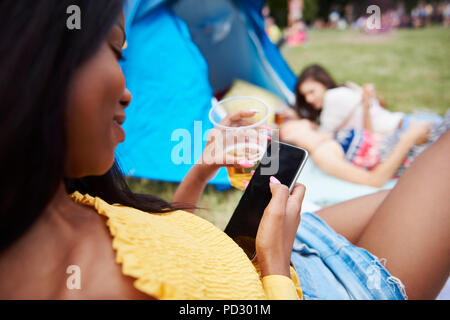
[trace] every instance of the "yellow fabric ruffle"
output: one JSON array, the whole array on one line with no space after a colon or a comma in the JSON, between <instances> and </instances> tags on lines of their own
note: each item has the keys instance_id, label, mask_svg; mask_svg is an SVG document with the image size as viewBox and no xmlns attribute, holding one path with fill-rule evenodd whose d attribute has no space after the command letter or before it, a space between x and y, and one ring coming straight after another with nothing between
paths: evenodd
<instances>
[{"instance_id":1,"label":"yellow fabric ruffle","mask_svg":"<svg viewBox=\"0 0 450 320\"><path fill-rule=\"evenodd\" d=\"M161 214L153 214L117 204L111 205L99 198L74 192L71 196L75 202L94 208L99 214L107 217L107 225L113 238L112 246L116 253L116 262L121 264L123 274L135 278L134 285L137 289L153 297L160 299L267 299L261 279L255 267L247 257L242 249L230 238L211 223L191 213L180 211ZM294 274L293 280L297 289L301 291L296 273L292 270Z\"/></svg>"}]
</instances>

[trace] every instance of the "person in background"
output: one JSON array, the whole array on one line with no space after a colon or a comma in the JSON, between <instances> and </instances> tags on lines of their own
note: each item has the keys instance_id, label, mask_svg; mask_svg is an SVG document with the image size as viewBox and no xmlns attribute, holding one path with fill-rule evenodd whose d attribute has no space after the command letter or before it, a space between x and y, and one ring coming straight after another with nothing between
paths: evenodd
<instances>
[{"instance_id":1,"label":"person in background","mask_svg":"<svg viewBox=\"0 0 450 320\"><path fill-rule=\"evenodd\" d=\"M288 22L288 27L292 26L296 22L301 20L303 16L303 0L289 0Z\"/></svg>"},{"instance_id":2,"label":"person in background","mask_svg":"<svg viewBox=\"0 0 450 320\"><path fill-rule=\"evenodd\" d=\"M450 27L450 2L447 2L444 7L443 12L443 26L446 27Z\"/></svg>"},{"instance_id":3,"label":"person in background","mask_svg":"<svg viewBox=\"0 0 450 320\"><path fill-rule=\"evenodd\" d=\"M305 149L309 152L311 158L322 171L343 180L359 184L375 187L381 187L390 179L400 177L416 158L450 128L450 112L448 112L443 122L439 124L423 123L413 121L402 135L381 135L373 134L365 130L352 129L339 131L333 134L320 131L317 125L307 119L287 121L281 125L280 138L283 141Z\"/></svg>"},{"instance_id":4,"label":"person in background","mask_svg":"<svg viewBox=\"0 0 450 320\"><path fill-rule=\"evenodd\" d=\"M294 47L298 46L302 44L307 40L306 25L303 21L299 20L297 21L296 21L286 30L285 35L286 41L289 46Z\"/></svg>"},{"instance_id":5,"label":"person in background","mask_svg":"<svg viewBox=\"0 0 450 320\"><path fill-rule=\"evenodd\" d=\"M371 132L389 135L394 133L398 129L404 131L407 127L410 120L415 115L406 115L400 112L391 112L384 108L384 99L376 94L373 84L365 84L361 87L353 83L349 82L344 85L338 85L328 72L322 67L318 65L312 65L305 68L299 76L296 87L296 103L295 107L300 117L308 119L320 125L320 129L327 132L335 132L347 129L364 129ZM442 119L440 116L434 115L422 116L423 120L436 122L439 123Z\"/></svg>"},{"instance_id":6,"label":"person in background","mask_svg":"<svg viewBox=\"0 0 450 320\"><path fill-rule=\"evenodd\" d=\"M265 20L265 29L266 33L271 41L273 43L279 47L280 46L284 43L283 33L282 32L278 26L276 25L275 20L271 17L267 17Z\"/></svg>"}]
</instances>

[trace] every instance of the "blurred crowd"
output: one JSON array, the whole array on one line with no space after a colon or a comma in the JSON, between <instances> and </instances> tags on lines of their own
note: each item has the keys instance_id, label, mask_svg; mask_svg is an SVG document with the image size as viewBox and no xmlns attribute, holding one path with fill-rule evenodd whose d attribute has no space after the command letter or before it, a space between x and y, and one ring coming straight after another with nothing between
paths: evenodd
<instances>
[{"instance_id":1,"label":"blurred crowd","mask_svg":"<svg viewBox=\"0 0 450 320\"><path fill-rule=\"evenodd\" d=\"M290 46L297 46L302 44L307 38L307 34L306 32L307 26L303 19L303 0L289 0L288 23L287 27L283 30L277 25L273 17L271 16L269 7L265 6L262 11L265 22L265 26L266 32L273 43L279 46L286 43Z\"/></svg>"},{"instance_id":2,"label":"blurred crowd","mask_svg":"<svg viewBox=\"0 0 450 320\"><path fill-rule=\"evenodd\" d=\"M412 9L410 13L406 12L405 8L401 3L397 6L384 11L381 15L381 32L388 31L393 28L419 28L432 25L442 25L446 27L450 26L450 1L443 1L431 3L427 3L420 1L417 6ZM368 32L366 23L367 15L363 15L356 19L351 25L354 28Z\"/></svg>"},{"instance_id":3,"label":"blurred crowd","mask_svg":"<svg viewBox=\"0 0 450 320\"><path fill-rule=\"evenodd\" d=\"M380 9L380 22L381 28L374 30L368 27L367 21L371 14L363 10L361 15L361 7L350 3L342 7L336 6L332 7L327 20L321 18L317 18L308 25L303 19L303 0L290 0L288 8L288 24L284 30L277 25L273 17L271 17L269 8L266 6L263 10L266 26L266 31L270 39L279 46L285 43L290 46L297 46L302 44L307 38L307 29L338 29L342 30L350 28L358 30L367 33L382 33L397 28L420 28L432 25L441 25L445 27L450 27L450 0L429 2L421 1L411 10L407 10L403 2Z\"/></svg>"}]
</instances>

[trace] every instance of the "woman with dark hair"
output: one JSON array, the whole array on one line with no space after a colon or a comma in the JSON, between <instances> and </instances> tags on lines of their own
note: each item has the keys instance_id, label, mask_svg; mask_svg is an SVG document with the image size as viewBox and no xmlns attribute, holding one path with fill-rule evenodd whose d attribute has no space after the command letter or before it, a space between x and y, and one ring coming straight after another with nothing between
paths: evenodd
<instances>
[{"instance_id":1,"label":"woman with dark hair","mask_svg":"<svg viewBox=\"0 0 450 320\"><path fill-rule=\"evenodd\" d=\"M299 77L296 87L296 108L299 116L320 124L321 130L332 132L348 129L364 129L375 133L392 134L396 128L402 128L403 113L395 112L390 112L382 107L382 99L376 95L372 84L365 84L361 87L353 83L347 83L344 85L337 85L328 72L322 67L318 65L312 65L305 68Z\"/></svg>"},{"instance_id":2,"label":"woman with dark hair","mask_svg":"<svg viewBox=\"0 0 450 320\"><path fill-rule=\"evenodd\" d=\"M320 107L323 103L323 97L327 90L338 87L338 86L333 79L325 69L318 65L311 65L303 70L299 76L297 81L295 93L296 93L296 109L300 117L314 122L318 122L321 111Z\"/></svg>"},{"instance_id":3,"label":"woman with dark hair","mask_svg":"<svg viewBox=\"0 0 450 320\"><path fill-rule=\"evenodd\" d=\"M258 233L257 247L262 280L239 246L214 226L180 209L193 210L205 186L224 161L220 157L221 153L210 140L200 162L194 166L178 189L171 204L150 195L135 194L130 191L115 160L115 147L126 138L122 125L125 120L125 109L131 101L119 63L125 41L124 22L121 12L123 0L47 0L30 2L2 1L0 5L1 47L4 58L0 63L2 111L0 146L4 155L0 162L3 175L0 199L0 298L235 298L298 297L299 290L291 279L289 258L299 214L304 187L298 185L290 197L284 186L276 183L271 186L274 193L265 228ZM75 4L80 7L81 30L69 30L66 26L67 8ZM67 272L73 264L82 270L81 290L71 290L66 284ZM273 211L285 215L279 222L273 222ZM114 255L104 217L108 219L109 229L113 238ZM286 240L278 234L287 230L292 236ZM233 121L254 115L242 113ZM120 203L120 207L106 204Z\"/></svg>"},{"instance_id":4,"label":"woman with dark hair","mask_svg":"<svg viewBox=\"0 0 450 320\"><path fill-rule=\"evenodd\" d=\"M337 85L333 79L325 69L318 65L311 65L300 74L296 88L297 100L297 111L303 119L290 121L281 126L281 138L285 141L307 149L315 163L325 172L331 175L350 182L377 187L384 185L390 178L399 177L418 155L422 152L444 132L449 128L449 112L445 120L438 116L425 118L434 121L426 122L414 119L414 115L405 115L401 113L392 113L381 107L372 85L366 84L361 88L355 84Z\"/></svg>"},{"instance_id":5,"label":"woman with dark hair","mask_svg":"<svg viewBox=\"0 0 450 320\"><path fill-rule=\"evenodd\" d=\"M3 1L1 7L2 36L4 40L0 46L4 57L0 62L2 84L0 93L3 100L1 125L2 131L0 140L3 153L9 155L0 162L5 183L0 198L2 217L0 249L3 249L20 236L38 217L61 186L62 179L68 192L76 190L100 196L107 201L114 201L152 211L163 212L173 209L170 205L152 196L136 195L130 192L112 154L103 151L124 139L122 129L118 127L124 119L124 112L120 110L110 116L115 127L106 129L98 114L106 113L101 107L118 96L109 96L114 86L123 86L124 79L114 74L118 72L118 66L109 64L106 56L93 61L92 56L101 53L105 56L108 49L117 56L122 51L120 25L116 23L122 5L122 1L78 1L83 5L81 13L82 30L69 30L66 26L67 14L66 9L77 1L43 1L30 3ZM101 96L96 91L110 74L116 76L108 81L110 91ZM125 108L131 100L130 91L120 93L120 105ZM83 116L90 116L98 132L88 131ZM87 161L86 154L100 155L91 158L86 169L81 170L80 163ZM75 76L86 77L85 87L81 87L74 80ZM82 73L79 67L84 65L84 69L98 71L91 74ZM75 109L77 105L84 105L85 109ZM28 201L21 201L26 193ZM13 210L15 215L5 215ZM112 34L118 34L114 40ZM74 171L67 174L69 168Z\"/></svg>"},{"instance_id":6,"label":"woman with dark hair","mask_svg":"<svg viewBox=\"0 0 450 320\"><path fill-rule=\"evenodd\" d=\"M0 96L3 100L0 145L3 155L0 164L3 175L0 199L0 299L124 299L128 298L217 299L284 299L313 298L406 299L402 282L391 274L368 250L387 259L389 270L403 281L411 298L433 298L448 277L448 210L449 166L444 155L450 153L450 135L446 134L418 159L391 193L379 193L325 209L317 214L304 213L299 230L301 204L305 189L298 184L290 196L288 188L272 177L270 185L272 198L264 213L256 238L257 261L250 261L240 247L213 225L180 208L148 195L135 195L128 188L115 162L114 149L125 137L121 124L125 119L124 110L132 100L119 65L125 38L123 18L121 14L122 0L45 0L28 3L6 0L0 2L1 51L4 57L0 62ZM224 162L222 150L209 139L200 162L194 165L174 195L174 202L186 203L185 209L193 210L206 184ZM74 3L81 8L81 31L66 29L66 8ZM232 121L252 116L251 112L238 115ZM421 184L436 187L420 189L420 197L415 196ZM297 271L290 267L291 260ZM301 278L301 290L297 276Z\"/></svg>"}]
</instances>

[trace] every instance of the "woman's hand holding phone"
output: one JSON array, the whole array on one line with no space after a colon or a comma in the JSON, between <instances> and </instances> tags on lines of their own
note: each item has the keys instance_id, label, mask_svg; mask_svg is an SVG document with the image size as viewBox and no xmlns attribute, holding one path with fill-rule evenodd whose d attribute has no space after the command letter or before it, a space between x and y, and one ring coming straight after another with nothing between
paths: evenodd
<instances>
[{"instance_id":1,"label":"woman's hand holding phone","mask_svg":"<svg viewBox=\"0 0 450 320\"><path fill-rule=\"evenodd\" d=\"M289 188L281 183L275 178L271 177L270 188L272 195L271 201L266 208L259 226L256 238L256 250L259 264L262 276L273 275L282 275L290 277L290 261L292 249L296 234L300 221L300 217L301 207L305 192L305 186L301 184L296 184L291 194L289 194Z\"/></svg>"}]
</instances>

